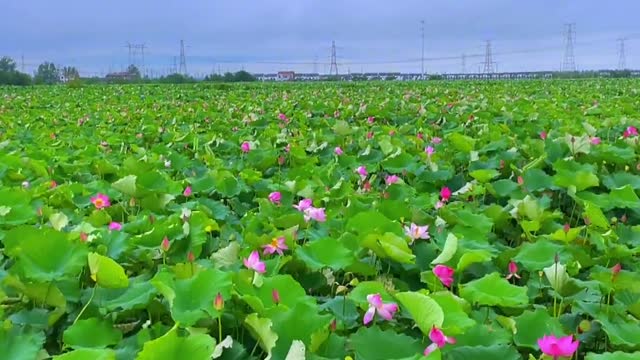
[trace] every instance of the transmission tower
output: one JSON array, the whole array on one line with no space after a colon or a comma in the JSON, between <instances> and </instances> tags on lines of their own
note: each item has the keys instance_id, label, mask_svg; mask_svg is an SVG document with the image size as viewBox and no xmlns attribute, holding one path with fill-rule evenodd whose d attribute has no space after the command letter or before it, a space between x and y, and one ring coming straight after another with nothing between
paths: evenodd
<instances>
[{"instance_id":1,"label":"transmission tower","mask_svg":"<svg viewBox=\"0 0 640 360\"><path fill-rule=\"evenodd\" d=\"M423 78L425 74L424 66L424 62L425 42L425 22L426 21L422 20L420 21L421 25L421 74Z\"/></svg>"},{"instance_id":2,"label":"transmission tower","mask_svg":"<svg viewBox=\"0 0 640 360\"><path fill-rule=\"evenodd\" d=\"M485 50L485 59L483 65L483 73L487 74L491 74L494 73L494 66L495 64L493 60L491 41L487 40L489 41L486 41Z\"/></svg>"},{"instance_id":3,"label":"transmission tower","mask_svg":"<svg viewBox=\"0 0 640 360\"><path fill-rule=\"evenodd\" d=\"M139 68L140 72L143 73L145 72L145 58L144 53L146 46L145 44L137 44L127 43L126 47L128 48L128 65L133 65Z\"/></svg>"},{"instance_id":4,"label":"transmission tower","mask_svg":"<svg viewBox=\"0 0 640 360\"><path fill-rule=\"evenodd\" d=\"M187 73L187 68L185 50L184 41L180 39L180 57L179 72L184 75L188 74Z\"/></svg>"},{"instance_id":5,"label":"transmission tower","mask_svg":"<svg viewBox=\"0 0 640 360\"><path fill-rule=\"evenodd\" d=\"M22 53L21 58L21 70L24 74L25 72L25 65L24 56Z\"/></svg>"},{"instance_id":6,"label":"transmission tower","mask_svg":"<svg viewBox=\"0 0 640 360\"><path fill-rule=\"evenodd\" d=\"M462 66L462 74L466 74L466 54L462 54L461 60Z\"/></svg>"},{"instance_id":7,"label":"transmission tower","mask_svg":"<svg viewBox=\"0 0 640 360\"><path fill-rule=\"evenodd\" d=\"M338 76L338 70L336 56L336 48L335 41L332 41L331 56L330 66L329 75L334 75Z\"/></svg>"},{"instance_id":8,"label":"transmission tower","mask_svg":"<svg viewBox=\"0 0 640 360\"><path fill-rule=\"evenodd\" d=\"M626 38L620 38L619 40L618 38L619 46L618 53L619 57L618 64L618 70L626 70L626 61L625 46L625 42Z\"/></svg>"},{"instance_id":9,"label":"transmission tower","mask_svg":"<svg viewBox=\"0 0 640 360\"><path fill-rule=\"evenodd\" d=\"M576 35L575 24L571 23L565 25L565 48L562 66L562 71L574 72L577 70L576 65L574 51L574 47L576 39Z\"/></svg>"},{"instance_id":10,"label":"transmission tower","mask_svg":"<svg viewBox=\"0 0 640 360\"><path fill-rule=\"evenodd\" d=\"M313 73L317 74L318 72L318 56L316 55L314 56L313 69Z\"/></svg>"}]
</instances>

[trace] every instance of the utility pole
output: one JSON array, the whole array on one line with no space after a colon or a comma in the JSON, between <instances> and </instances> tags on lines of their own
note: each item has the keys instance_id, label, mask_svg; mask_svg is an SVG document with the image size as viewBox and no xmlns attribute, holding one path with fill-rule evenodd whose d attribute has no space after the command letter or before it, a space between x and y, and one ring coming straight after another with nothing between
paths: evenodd
<instances>
[{"instance_id":1,"label":"utility pole","mask_svg":"<svg viewBox=\"0 0 640 360\"><path fill-rule=\"evenodd\" d=\"M318 73L317 62L318 64L318 56L316 55L314 56L313 69L313 73Z\"/></svg>"},{"instance_id":2,"label":"utility pole","mask_svg":"<svg viewBox=\"0 0 640 360\"><path fill-rule=\"evenodd\" d=\"M626 38L620 38L619 40L618 38L619 46L618 53L619 57L618 64L618 70L626 70L626 61L625 46L625 42Z\"/></svg>"},{"instance_id":3,"label":"utility pole","mask_svg":"<svg viewBox=\"0 0 640 360\"><path fill-rule=\"evenodd\" d=\"M466 54L462 54L461 60L462 64L462 74L466 74Z\"/></svg>"},{"instance_id":4,"label":"utility pole","mask_svg":"<svg viewBox=\"0 0 640 360\"><path fill-rule=\"evenodd\" d=\"M483 65L483 73L487 74L491 74L494 73L494 66L495 64L493 60L491 41L487 40L489 41L486 41L485 52L485 59Z\"/></svg>"},{"instance_id":5,"label":"utility pole","mask_svg":"<svg viewBox=\"0 0 640 360\"><path fill-rule=\"evenodd\" d=\"M565 47L563 61L561 70L567 72L573 72L577 71L575 60L574 49L576 35L575 24L573 23L565 24Z\"/></svg>"},{"instance_id":6,"label":"utility pole","mask_svg":"<svg viewBox=\"0 0 640 360\"><path fill-rule=\"evenodd\" d=\"M424 65L424 61L425 41L425 22L426 21L422 20L420 21L421 25L421 72L421 76L423 79L425 74Z\"/></svg>"},{"instance_id":7,"label":"utility pole","mask_svg":"<svg viewBox=\"0 0 640 360\"><path fill-rule=\"evenodd\" d=\"M335 41L332 41L331 56L329 75L333 75L338 76L338 71L337 62L336 57L337 59L336 52L336 48Z\"/></svg>"},{"instance_id":8,"label":"utility pole","mask_svg":"<svg viewBox=\"0 0 640 360\"><path fill-rule=\"evenodd\" d=\"M21 54L21 72L24 73L25 73L25 67L24 54Z\"/></svg>"},{"instance_id":9,"label":"utility pole","mask_svg":"<svg viewBox=\"0 0 640 360\"><path fill-rule=\"evenodd\" d=\"M180 65L179 72L184 75L187 75L187 70L186 59L184 41L180 39Z\"/></svg>"}]
</instances>

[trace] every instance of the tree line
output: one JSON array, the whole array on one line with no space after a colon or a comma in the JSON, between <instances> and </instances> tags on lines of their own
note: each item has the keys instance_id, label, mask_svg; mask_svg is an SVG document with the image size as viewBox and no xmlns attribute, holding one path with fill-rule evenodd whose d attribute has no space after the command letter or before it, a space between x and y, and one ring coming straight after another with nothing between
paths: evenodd
<instances>
[{"instance_id":1,"label":"tree line","mask_svg":"<svg viewBox=\"0 0 640 360\"><path fill-rule=\"evenodd\" d=\"M209 75L202 80L199 80L187 75L176 73L156 78L150 78L142 75L138 68L134 65L130 65L125 72L109 74L105 77L97 77L81 78L79 72L75 67L69 66L60 67L51 62L45 62L39 65L33 76L18 70L17 64L11 57L5 57L0 58L0 85L16 85L20 86L31 85L50 85L62 83L67 83L71 85L76 85L98 83L166 83L170 84L193 83L201 81L210 82L251 82L257 80L254 76L245 71L239 71L234 73L228 72L223 75L215 74Z\"/></svg>"}]
</instances>

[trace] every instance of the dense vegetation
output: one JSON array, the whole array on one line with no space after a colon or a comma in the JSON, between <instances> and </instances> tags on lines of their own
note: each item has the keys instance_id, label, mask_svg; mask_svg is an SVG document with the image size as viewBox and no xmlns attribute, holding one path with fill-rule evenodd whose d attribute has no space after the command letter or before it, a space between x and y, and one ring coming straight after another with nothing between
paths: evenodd
<instances>
[{"instance_id":1,"label":"dense vegetation","mask_svg":"<svg viewBox=\"0 0 640 360\"><path fill-rule=\"evenodd\" d=\"M590 360L640 359L640 279L638 257L640 246L640 168L637 127L640 123L640 82L635 80L582 80L578 81L505 82L211 85L207 84L13 88L0 88L0 302L0 355L12 359L252 359L356 359L534 359L568 355Z\"/></svg>"}]
</instances>

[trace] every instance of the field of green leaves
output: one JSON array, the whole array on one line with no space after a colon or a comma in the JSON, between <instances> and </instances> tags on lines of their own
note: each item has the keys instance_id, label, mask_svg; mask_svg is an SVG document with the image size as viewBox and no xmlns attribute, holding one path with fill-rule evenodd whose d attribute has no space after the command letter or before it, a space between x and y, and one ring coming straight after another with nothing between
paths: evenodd
<instances>
[{"instance_id":1,"label":"field of green leaves","mask_svg":"<svg viewBox=\"0 0 640 360\"><path fill-rule=\"evenodd\" d=\"M463 360L571 359L608 360L640 359L640 155L637 128L640 124L640 80L586 80L582 81L323 84L196 85L0 88L0 359L139 360L348 359L363 360L428 359Z\"/></svg>"}]
</instances>

